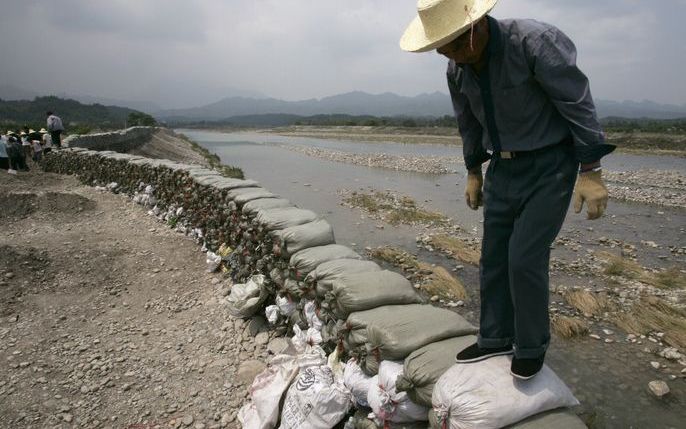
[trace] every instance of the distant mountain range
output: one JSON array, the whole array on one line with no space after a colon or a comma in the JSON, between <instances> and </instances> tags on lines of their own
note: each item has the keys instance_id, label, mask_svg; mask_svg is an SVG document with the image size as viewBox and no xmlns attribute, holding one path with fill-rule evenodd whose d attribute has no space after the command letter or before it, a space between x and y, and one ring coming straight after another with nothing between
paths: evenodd
<instances>
[{"instance_id":1,"label":"distant mountain range","mask_svg":"<svg viewBox=\"0 0 686 429\"><path fill-rule=\"evenodd\" d=\"M186 121L217 121L239 116L276 114L295 115L339 114L358 115L425 117L437 117L453 114L450 98L447 94L439 92L412 97L402 96L393 93L371 94L357 91L323 98L298 101L287 101L271 98L258 99L241 97L229 97L208 105L194 108L165 110L152 113L160 120L181 122ZM648 101L637 102L631 101L620 102L604 100L598 100L596 104L600 117L650 118L659 119L686 118L686 105L666 105Z\"/></svg>"},{"instance_id":2,"label":"distant mountain range","mask_svg":"<svg viewBox=\"0 0 686 429\"><path fill-rule=\"evenodd\" d=\"M449 96L441 92L422 94L413 97L403 96L392 93L371 94L359 91L346 93L317 99L290 101L258 96L233 96L224 98L216 102L198 107L178 109L164 109L152 102L123 100L83 95L56 94L63 98L70 98L86 104L96 104L121 106L149 113L163 121L185 122L226 120L238 116L277 114L307 116L323 114L369 115L376 116L440 117L453 114ZM669 119L686 118L686 104L680 105L661 104L650 101L622 101L596 100L600 118L611 117ZM0 84L0 99L7 100L32 99L38 95L24 89ZM232 94L259 94L247 91L233 91Z\"/></svg>"}]
</instances>

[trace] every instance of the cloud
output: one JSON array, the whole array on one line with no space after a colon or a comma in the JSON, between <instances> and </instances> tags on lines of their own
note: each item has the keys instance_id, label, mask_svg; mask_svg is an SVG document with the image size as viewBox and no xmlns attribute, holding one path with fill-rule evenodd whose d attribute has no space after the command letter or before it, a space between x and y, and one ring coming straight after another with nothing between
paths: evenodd
<instances>
[{"instance_id":1,"label":"cloud","mask_svg":"<svg viewBox=\"0 0 686 429\"><path fill-rule=\"evenodd\" d=\"M397 45L401 34L416 13L416 0L319 0L196 0L111 0L105 1L79 0L5 0L0 21L0 73L7 84L42 91L95 94L115 98L147 99L171 106L188 106L212 102L235 92L234 87L292 100L319 97L355 90L379 93L387 91L408 95L439 90L445 92L445 60L434 53L412 54L402 52ZM494 12L496 17L536 18L556 25L572 37L579 51L578 61L591 80L595 98L642 99L683 103L686 98L679 71L686 67L686 53L681 42L686 34L680 19L686 15L686 0L664 0L659 3L636 0L501 0Z\"/></svg>"}]
</instances>

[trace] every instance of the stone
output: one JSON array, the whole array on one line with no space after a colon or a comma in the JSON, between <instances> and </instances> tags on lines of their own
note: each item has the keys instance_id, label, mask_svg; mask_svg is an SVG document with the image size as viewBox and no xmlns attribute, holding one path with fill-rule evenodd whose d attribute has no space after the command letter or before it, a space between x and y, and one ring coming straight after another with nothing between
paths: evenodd
<instances>
[{"instance_id":1,"label":"stone","mask_svg":"<svg viewBox=\"0 0 686 429\"><path fill-rule=\"evenodd\" d=\"M599 335L595 334L590 334L589 337L597 340L599 340L602 338Z\"/></svg>"},{"instance_id":2,"label":"stone","mask_svg":"<svg viewBox=\"0 0 686 429\"><path fill-rule=\"evenodd\" d=\"M256 360L248 360L241 363L237 371L236 375L236 379L240 382L244 384L251 384L255 377L267 367L263 362Z\"/></svg>"},{"instance_id":3,"label":"stone","mask_svg":"<svg viewBox=\"0 0 686 429\"><path fill-rule=\"evenodd\" d=\"M267 348L269 352L275 355L282 354L286 353L290 348L290 344L288 340L284 338L273 338L268 344Z\"/></svg>"},{"instance_id":4,"label":"stone","mask_svg":"<svg viewBox=\"0 0 686 429\"><path fill-rule=\"evenodd\" d=\"M659 355L664 358L670 360L677 360L681 359L685 356L684 355L680 353L677 349L672 347L668 347L659 352Z\"/></svg>"},{"instance_id":5,"label":"stone","mask_svg":"<svg viewBox=\"0 0 686 429\"><path fill-rule=\"evenodd\" d=\"M651 363L650 361L651 366L655 369L659 369L661 365L660 364L660 363L656 361L652 361Z\"/></svg>"},{"instance_id":6,"label":"stone","mask_svg":"<svg viewBox=\"0 0 686 429\"><path fill-rule=\"evenodd\" d=\"M212 278L210 282L212 285L216 285L220 283L222 281L219 278L215 277L213 278Z\"/></svg>"},{"instance_id":7,"label":"stone","mask_svg":"<svg viewBox=\"0 0 686 429\"><path fill-rule=\"evenodd\" d=\"M269 327L266 319L262 316L256 316L251 319L248 323L248 328L251 336L255 336L259 333L268 331Z\"/></svg>"},{"instance_id":8,"label":"stone","mask_svg":"<svg viewBox=\"0 0 686 429\"><path fill-rule=\"evenodd\" d=\"M73 416L72 415L68 413L64 413L63 415L62 413L62 418L65 422L69 423L73 420Z\"/></svg>"},{"instance_id":9,"label":"stone","mask_svg":"<svg viewBox=\"0 0 686 429\"><path fill-rule=\"evenodd\" d=\"M182 420L182 422L185 426L189 426L193 423L194 419L193 415L189 414L190 415L185 415Z\"/></svg>"},{"instance_id":10,"label":"stone","mask_svg":"<svg viewBox=\"0 0 686 429\"><path fill-rule=\"evenodd\" d=\"M14 273L12 272L8 272L5 274L5 278L7 279L11 279L14 278Z\"/></svg>"},{"instance_id":11,"label":"stone","mask_svg":"<svg viewBox=\"0 0 686 429\"><path fill-rule=\"evenodd\" d=\"M649 382L648 387L652 394L658 398L661 398L666 395L670 393L670 389L666 382L659 380L656 380Z\"/></svg>"},{"instance_id":12,"label":"stone","mask_svg":"<svg viewBox=\"0 0 686 429\"><path fill-rule=\"evenodd\" d=\"M615 333L612 330L608 329L603 329L603 333L606 335L612 335Z\"/></svg>"},{"instance_id":13,"label":"stone","mask_svg":"<svg viewBox=\"0 0 686 429\"><path fill-rule=\"evenodd\" d=\"M259 332L255 337L255 343L259 345L264 345L268 343L269 341L269 333L267 332Z\"/></svg>"}]
</instances>

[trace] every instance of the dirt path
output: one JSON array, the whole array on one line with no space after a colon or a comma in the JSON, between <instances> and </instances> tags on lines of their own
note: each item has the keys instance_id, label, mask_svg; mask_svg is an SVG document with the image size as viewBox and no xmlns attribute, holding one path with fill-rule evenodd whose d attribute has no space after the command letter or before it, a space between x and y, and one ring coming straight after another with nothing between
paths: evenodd
<instances>
[{"instance_id":1,"label":"dirt path","mask_svg":"<svg viewBox=\"0 0 686 429\"><path fill-rule=\"evenodd\" d=\"M235 414L247 392L236 373L245 381L263 366L258 360L266 361L268 333L253 336L265 328L256 322L232 321L220 299L227 290L219 275L206 273L204 257L196 243L169 230L124 196L105 193L78 184L75 178L33 171L16 177L0 173L0 222L3 232L0 238L0 384L0 427L12 428L83 427L123 428L184 427L204 428L237 427Z\"/></svg>"}]
</instances>

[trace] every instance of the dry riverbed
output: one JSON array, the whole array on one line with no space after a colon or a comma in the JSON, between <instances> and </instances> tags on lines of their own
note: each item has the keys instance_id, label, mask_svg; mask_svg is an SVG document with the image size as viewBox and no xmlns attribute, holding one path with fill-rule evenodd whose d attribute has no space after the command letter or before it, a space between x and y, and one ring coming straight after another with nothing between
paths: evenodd
<instances>
[{"instance_id":1,"label":"dry riverbed","mask_svg":"<svg viewBox=\"0 0 686 429\"><path fill-rule=\"evenodd\" d=\"M205 258L197 243L169 229L128 198L81 185L72 177L34 171L16 176L0 175L2 234L0 238L0 320L0 426L10 428L181 428L237 428L236 412L243 403L253 376L263 368L270 353L284 346L284 340L269 332L263 318L246 323L230 318L222 301L230 287L219 275L206 273Z\"/></svg>"}]
</instances>

